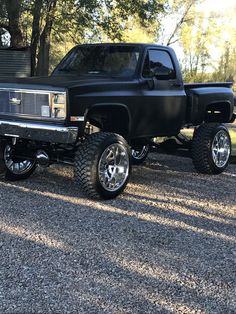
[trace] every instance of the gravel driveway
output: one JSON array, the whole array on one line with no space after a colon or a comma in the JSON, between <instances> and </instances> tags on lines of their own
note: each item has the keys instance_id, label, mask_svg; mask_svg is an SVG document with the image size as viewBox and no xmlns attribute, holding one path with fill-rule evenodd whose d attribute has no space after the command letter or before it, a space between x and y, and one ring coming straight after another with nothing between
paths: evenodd
<instances>
[{"instance_id":1,"label":"gravel driveway","mask_svg":"<svg viewBox=\"0 0 236 314\"><path fill-rule=\"evenodd\" d=\"M134 167L131 181L123 195L115 200L103 202L87 200L73 185L71 168L59 167L40 169L27 181L11 183L0 180L0 246L1 250L0 269L0 313L90 313L223 313L236 313L236 165L230 165L227 172L218 176L203 176L195 173L190 159L163 155L152 155L143 167Z\"/></svg>"}]
</instances>

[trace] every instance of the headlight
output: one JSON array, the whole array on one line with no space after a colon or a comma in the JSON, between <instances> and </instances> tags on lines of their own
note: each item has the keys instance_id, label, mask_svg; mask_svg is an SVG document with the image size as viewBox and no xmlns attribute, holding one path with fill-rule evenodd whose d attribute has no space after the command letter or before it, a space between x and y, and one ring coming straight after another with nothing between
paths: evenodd
<instances>
[{"instance_id":1,"label":"headlight","mask_svg":"<svg viewBox=\"0 0 236 314\"><path fill-rule=\"evenodd\" d=\"M54 118L62 119L66 118L66 93L53 93L51 99L52 99L51 106L51 117Z\"/></svg>"}]
</instances>

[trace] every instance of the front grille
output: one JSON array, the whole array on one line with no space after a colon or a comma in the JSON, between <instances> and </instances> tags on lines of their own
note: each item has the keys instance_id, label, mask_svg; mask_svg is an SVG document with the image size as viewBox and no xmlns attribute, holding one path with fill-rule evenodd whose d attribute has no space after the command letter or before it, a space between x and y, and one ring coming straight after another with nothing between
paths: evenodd
<instances>
[{"instance_id":1,"label":"front grille","mask_svg":"<svg viewBox=\"0 0 236 314\"><path fill-rule=\"evenodd\" d=\"M0 90L0 114L22 115L37 116L42 116L42 106L50 106L50 94L46 93L31 91L6 90Z\"/></svg>"}]
</instances>

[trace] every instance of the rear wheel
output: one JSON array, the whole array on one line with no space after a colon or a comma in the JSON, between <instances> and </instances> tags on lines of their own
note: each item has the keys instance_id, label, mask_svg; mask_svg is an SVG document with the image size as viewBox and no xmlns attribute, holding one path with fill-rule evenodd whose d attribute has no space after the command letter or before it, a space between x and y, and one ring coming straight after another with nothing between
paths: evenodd
<instances>
[{"instance_id":1,"label":"rear wheel","mask_svg":"<svg viewBox=\"0 0 236 314\"><path fill-rule=\"evenodd\" d=\"M132 163L135 165L139 165L143 163L146 159L149 153L150 148L149 144L144 144L146 145L134 146L133 146L131 150L132 156Z\"/></svg>"},{"instance_id":2,"label":"rear wheel","mask_svg":"<svg viewBox=\"0 0 236 314\"><path fill-rule=\"evenodd\" d=\"M77 152L75 159L75 181L84 192L89 196L95 198L109 199L114 198L120 194L124 189L128 182L131 169L130 150L126 141L118 134L102 132L91 134L88 138L80 147Z\"/></svg>"},{"instance_id":3,"label":"rear wheel","mask_svg":"<svg viewBox=\"0 0 236 314\"><path fill-rule=\"evenodd\" d=\"M11 144L6 144L3 149L3 158L4 170L3 168L5 178L11 181L22 180L27 178L35 171L36 167L36 162L37 161L18 158L14 156L14 148Z\"/></svg>"},{"instance_id":4,"label":"rear wheel","mask_svg":"<svg viewBox=\"0 0 236 314\"><path fill-rule=\"evenodd\" d=\"M197 171L201 173L212 174L217 174L221 173L225 170L228 165L231 152L231 142L229 133L227 129L224 125L217 123L207 123L201 125L195 132L193 137L192 148L192 156L194 165Z\"/></svg>"}]
</instances>

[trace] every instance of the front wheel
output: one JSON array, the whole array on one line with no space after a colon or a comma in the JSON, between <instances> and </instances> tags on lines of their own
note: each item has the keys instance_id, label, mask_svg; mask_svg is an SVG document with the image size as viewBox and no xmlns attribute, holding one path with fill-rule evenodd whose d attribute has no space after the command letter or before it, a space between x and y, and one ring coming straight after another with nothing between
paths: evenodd
<instances>
[{"instance_id":1,"label":"front wheel","mask_svg":"<svg viewBox=\"0 0 236 314\"><path fill-rule=\"evenodd\" d=\"M99 132L90 135L84 143L79 148L76 154L75 161L75 181L84 192L89 196L93 198L108 199L114 198L120 194L127 185L131 169L130 150L128 144L120 135L112 133L103 132Z\"/></svg>"},{"instance_id":2,"label":"front wheel","mask_svg":"<svg viewBox=\"0 0 236 314\"><path fill-rule=\"evenodd\" d=\"M201 173L210 174L217 174L221 173L225 170L228 165L231 152L231 142L229 133L227 129L224 125L217 123L205 123L200 126L195 132L193 137L192 146L192 156L194 165L197 171Z\"/></svg>"},{"instance_id":3,"label":"front wheel","mask_svg":"<svg viewBox=\"0 0 236 314\"><path fill-rule=\"evenodd\" d=\"M5 179L12 181L22 180L27 178L35 171L36 167L36 161L34 160L28 160L15 157L14 153L14 147L11 145L7 144L3 149L3 158L4 170L3 168Z\"/></svg>"}]
</instances>

